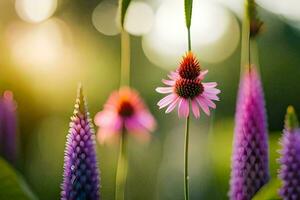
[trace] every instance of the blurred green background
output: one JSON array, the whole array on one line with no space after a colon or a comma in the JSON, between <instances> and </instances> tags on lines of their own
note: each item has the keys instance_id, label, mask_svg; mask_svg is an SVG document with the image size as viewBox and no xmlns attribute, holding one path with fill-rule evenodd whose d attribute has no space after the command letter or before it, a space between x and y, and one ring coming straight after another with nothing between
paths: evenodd
<instances>
[{"instance_id":1,"label":"blurred green background","mask_svg":"<svg viewBox=\"0 0 300 200\"><path fill-rule=\"evenodd\" d=\"M100 111L109 94L119 86L120 72L120 35L108 36L98 32L92 19L93 10L102 2L98 0L57 0L55 8L45 18L41 13L49 1L41 1L42 8L32 6L32 12L38 12L35 16L18 11L17 1L21 6L31 1L19 1L1 0L0 6L0 92L12 90L18 105L20 147L18 168L39 198L47 200L59 199L61 180L62 182L64 148L69 120L73 110L78 82L82 82L88 100L91 117ZM176 113L166 115L156 107L156 103L162 96L155 92L156 87L162 85L161 80L168 72L167 68L159 67L160 56L146 56L142 47L148 32L141 36L131 36L131 86L137 89L145 100L158 122L158 128L153 134L152 141L146 145L139 144L134 138L129 141L129 173L126 197L131 200L182 199L183 187L182 169L183 157L183 138L184 120L178 120ZM240 44L230 46L232 40L239 41L240 30L235 34L229 25L225 40L216 41L214 45L223 41L217 48L211 48L209 43L200 47L209 57L201 56L201 51L197 51L203 68L210 69L206 80L217 81L221 90L221 101L217 103L217 109L211 118L204 116L199 120L192 119L190 160L191 174L191 199L227 199L233 129L233 120L240 69ZM288 18L294 13L286 12L275 13L267 7L259 7L259 13L265 24L263 33L258 39L260 67L265 94L270 134L270 150L271 174L275 178L277 169L276 159L279 155L276 151L286 108L291 103L299 112L300 108L300 67L300 19ZM110 200L114 198L114 186L118 147L97 145L101 175L101 191L103 199ZM240 25L240 11L235 9L235 2L218 0L214 3ZM155 16L164 0L142 1L150 6ZM174 58L175 53L161 62L161 66L179 62L180 57ZM170 29L166 34L178 41L182 39ZM217 23L216 28L226 23L221 21L210 22L208 17L207 24ZM230 55L223 56L217 63L214 59L230 51ZM164 44L163 39L158 38L157 44ZM165 48L172 53L174 45ZM201 19L195 18L194 24L200 23ZM107 17L107 24L115 21ZM33 22L29 19L38 19ZM170 22L176 25L177 21ZM259 1L264 6L264 1ZM238 5L243 3L236 1Z\"/></svg>"}]
</instances>

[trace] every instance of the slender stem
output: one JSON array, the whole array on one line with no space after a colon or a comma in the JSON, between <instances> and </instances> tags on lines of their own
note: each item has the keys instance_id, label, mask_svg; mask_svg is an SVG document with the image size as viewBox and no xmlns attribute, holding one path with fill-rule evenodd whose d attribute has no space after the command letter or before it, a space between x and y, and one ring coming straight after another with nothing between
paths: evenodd
<instances>
[{"instance_id":1,"label":"slender stem","mask_svg":"<svg viewBox=\"0 0 300 200\"><path fill-rule=\"evenodd\" d=\"M251 59L251 54L250 49L251 45L250 36L250 20L248 12L248 0L244 0L245 5L244 10L244 17L242 25L242 33L241 52L241 77L243 74L245 69L246 70L250 71Z\"/></svg>"},{"instance_id":2,"label":"slender stem","mask_svg":"<svg viewBox=\"0 0 300 200\"><path fill-rule=\"evenodd\" d=\"M126 138L126 134L124 130L120 138L120 140L119 154L116 178L116 189L115 200L124 200L125 198L125 193L127 174L127 164L128 166L127 157L127 153Z\"/></svg>"},{"instance_id":3,"label":"slender stem","mask_svg":"<svg viewBox=\"0 0 300 200\"><path fill-rule=\"evenodd\" d=\"M120 86L124 86L125 85L129 86L130 84L130 37L128 33L124 30L122 30L121 35L121 77Z\"/></svg>"},{"instance_id":4,"label":"slender stem","mask_svg":"<svg viewBox=\"0 0 300 200\"><path fill-rule=\"evenodd\" d=\"M188 166L188 162L189 138L189 115L186 119L185 132L185 137L184 154L184 194L185 200L189 200L189 183Z\"/></svg>"},{"instance_id":5,"label":"slender stem","mask_svg":"<svg viewBox=\"0 0 300 200\"><path fill-rule=\"evenodd\" d=\"M191 33L190 28L186 29L188 30L188 51L191 51Z\"/></svg>"}]
</instances>

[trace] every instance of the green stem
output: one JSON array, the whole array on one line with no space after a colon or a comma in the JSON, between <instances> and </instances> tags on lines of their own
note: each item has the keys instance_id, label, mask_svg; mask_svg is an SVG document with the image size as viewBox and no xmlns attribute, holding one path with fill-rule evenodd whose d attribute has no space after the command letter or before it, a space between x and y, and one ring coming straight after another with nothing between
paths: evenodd
<instances>
[{"instance_id":1,"label":"green stem","mask_svg":"<svg viewBox=\"0 0 300 200\"><path fill-rule=\"evenodd\" d=\"M127 157L127 153L126 138L126 134L124 130L120 138L120 140L119 154L116 178L116 189L115 200L124 200L125 198L125 193L127 174L127 164L128 166Z\"/></svg>"},{"instance_id":2,"label":"green stem","mask_svg":"<svg viewBox=\"0 0 300 200\"><path fill-rule=\"evenodd\" d=\"M247 70L251 69L249 67L251 58L250 55L250 21L248 13L248 0L244 0L244 18L242 24L242 32L241 51L241 76L244 72L244 69Z\"/></svg>"},{"instance_id":3,"label":"green stem","mask_svg":"<svg viewBox=\"0 0 300 200\"><path fill-rule=\"evenodd\" d=\"M188 30L188 51L191 51L191 32L189 27Z\"/></svg>"},{"instance_id":4,"label":"green stem","mask_svg":"<svg viewBox=\"0 0 300 200\"><path fill-rule=\"evenodd\" d=\"M130 84L130 37L128 33L124 30L122 30L121 35L121 77L120 86L129 86Z\"/></svg>"},{"instance_id":5,"label":"green stem","mask_svg":"<svg viewBox=\"0 0 300 200\"><path fill-rule=\"evenodd\" d=\"M189 183L188 166L188 159L189 141L189 115L186 119L185 132L185 137L184 154L184 194L185 200L189 200Z\"/></svg>"}]
</instances>

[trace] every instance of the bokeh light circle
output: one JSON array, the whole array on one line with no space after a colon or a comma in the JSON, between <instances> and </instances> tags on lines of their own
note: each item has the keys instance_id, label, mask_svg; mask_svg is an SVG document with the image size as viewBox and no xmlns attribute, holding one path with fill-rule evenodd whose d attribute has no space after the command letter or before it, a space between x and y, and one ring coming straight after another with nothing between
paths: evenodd
<instances>
[{"instance_id":1,"label":"bokeh light circle","mask_svg":"<svg viewBox=\"0 0 300 200\"><path fill-rule=\"evenodd\" d=\"M273 13L281 15L289 20L300 21L300 1L298 0L284 0L286 1L278 0L271 0L273 1L267 0L257 0L257 3L264 8Z\"/></svg>"},{"instance_id":2,"label":"bokeh light circle","mask_svg":"<svg viewBox=\"0 0 300 200\"><path fill-rule=\"evenodd\" d=\"M117 35L120 33L120 29L117 22L118 10L118 5L115 3L108 0L104 0L95 8L92 14L92 22L95 28L101 33L105 35L112 36Z\"/></svg>"},{"instance_id":3,"label":"bokeh light circle","mask_svg":"<svg viewBox=\"0 0 300 200\"><path fill-rule=\"evenodd\" d=\"M152 26L154 19L154 14L153 10L147 3L141 2L137 2L133 1L129 6L126 14L124 26L126 31L133 35L139 36L145 34L149 32Z\"/></svg>"},{"instance_id":4,"label":"bokeh light circle","mask_svg":"<svg viewBox=\"0 0 300 200\"><path fill-rule=\"evenodd\" d=\"M71 33L66 23L59 19L53 18L37 25L28 25L22 22L16 23L11 24L6 30L6 34L8 45L10 49L11 55L16 65L29 70L34 69L38 71L51 71L60 62L67 59L68 55L68 46L71 42Z\"/></svg>"},{"instance_id":5,"label":"bokeh light circle","mask_svg":"<svg viewBox=\"0 0 300 200\"><path fill-rule=\"evenodd\" d=\"M49 18L55 11L57 7L57 0L16 0L15 3L15 7L16 11L20 18L27 22L36 23L43 21Z\"/></svg>"},{"instance_id":6,"label":"bokeh light circle","mask_svg":"<svg viewBox=\"0 0 300 200\"><path fill-rule=\"evenodd\" d=\"M240 32L237 19L227 10L223 7L215 3L200 0L202 1L194 1L191 31L192 39L192 49L202 61L213 63L222 61L229 57L234 51L238 45L240 36ZM150 32L143 37L142 44L144 53L150 61L156 65L169 69L174 69L183 53L187 51L187 31L185 27L185 21L183 5L181 1L177 1L165 1L157 10L154 24Z\"/></svg>"}]
</instances>

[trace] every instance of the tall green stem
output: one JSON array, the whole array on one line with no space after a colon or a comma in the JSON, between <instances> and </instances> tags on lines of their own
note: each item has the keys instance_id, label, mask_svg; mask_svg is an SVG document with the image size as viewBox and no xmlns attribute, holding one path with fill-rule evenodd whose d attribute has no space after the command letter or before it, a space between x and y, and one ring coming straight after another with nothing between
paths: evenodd
<instances>
[{"instance_id":1,"label":"tall green stem","mask_svg":"<svg viewBox=\"0 0 300 200\"><path fill-rule=\"evenodd\" d=\"M128 33L124 30L122 30L121 35L121 77L120 86L129 86L130 84L130 37Z\"/></svg>"},{"instance_id":2,"label":"tall green stem","mask_svg":"<svg viewBox=\"0 0 300 200\"><path fill-rule=\"evenodd\" d=\"M189 27L188 30L188 50L191 51L191 32Z\"/></svg>"},{"instance_id":3,"label":"tall green stem","mask_svg":"<svg viewBox=\"0 0 300 200\"><path fill-rule=\"evenodd\" d=\"M126 138L126 134L124 130L120 138L120 140L119 154L116 178L116 188L115 192L116 192L115 196L115 200L124 200L125 198L125 193L127 174L127 168L128 164L127 159L127 151Z\"/></svg>"},{"instance_id":4,"label":"tall green stem","mask_svg":"<svg viewBox=\"0 0 300 200\"><path fill-rule=\"evenodd\" d=\"M185 200L189 200L189 183L188 166L188 161L189 143L189 115L186 119L185 130L185 136L184 153L184 194Z\"/></svg>"}]
</instances>

